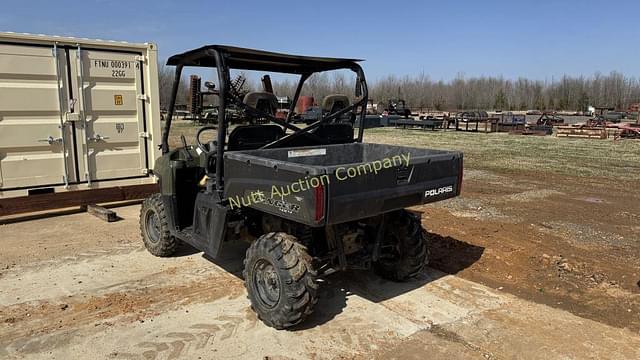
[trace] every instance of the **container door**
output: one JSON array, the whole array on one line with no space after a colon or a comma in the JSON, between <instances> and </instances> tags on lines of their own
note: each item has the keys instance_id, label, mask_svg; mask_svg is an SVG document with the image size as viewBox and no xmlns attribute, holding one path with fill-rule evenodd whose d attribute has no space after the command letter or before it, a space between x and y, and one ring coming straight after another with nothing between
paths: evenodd
<instances>
[{"instance_id":1,"label":"container door","mask_svg":"<svg viewBox=\"0 0 640 360\"><path fill-rule=\"evenodd\" d=\"M0 189L4 190L29 187L63 185L76 181L73 154L72 130L66 118L69 108L68 98L67 55L63 48L37 46L0 44L0 174Z\"/></svg>"},{"instance_id":2,"label":"container door","mask_svg":"<svg viewBox=\"0 0 640 360\"><path fill-rule=\"evenodd\" d=\"M82 180L89 182L146 176L148 172L146 148L143 83L140 58L138 54L77 48L71 50L73 82L77 88L80 113L76 126L76 142L79 166Z\"/></svg>"}]
</instances>

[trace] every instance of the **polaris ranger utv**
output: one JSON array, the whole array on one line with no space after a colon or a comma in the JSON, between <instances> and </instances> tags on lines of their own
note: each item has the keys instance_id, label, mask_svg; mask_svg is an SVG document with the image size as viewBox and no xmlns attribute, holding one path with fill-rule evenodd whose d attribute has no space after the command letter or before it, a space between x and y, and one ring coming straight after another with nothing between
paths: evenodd
<instances>
[{"instance_id":1,"label":"polaris ranger utv","mask_svg":"<svg viewBox=\"0 0 640 360\"><path fill-rule=\"evenodd\" d=\"M462 181L463 155L456 152L362 143L364 128L359 128L356 136L353 124L357 115L363 125L368 98L367 84L359 60L298 56L226 46L211 45L173 56L168 61L168 65L175 66L175 79L161 143L162 157L157 160L154 173L159 179L161 192L145 200L140 215L141 233L147 250L157 256L171 256L179 241L186 242L214 259L224 251L225 243L241 238L254 238L246 253L243 275L252 307L262 321L271 327L282 329L301 323L311 312L316 300L318 278L336 271L351 269L373 269L382 276L397 281L407 280L421 271L427 262L428 244L419 217L403 208L459 196ZM216 68L219 90L217 127L203 126L196 134L196 144L190 146L182 136L182 147L170 150L168 140L181 73L185 66ZM343 69L354 71L355 79L355 96L329 95L322 101L323 115L319 120L302 129L292 124L294 109L306 80L315 73ZM299 75L299 81L287 119L275 117L276 96L269 92L250 92L242 97L230 77L231 69ZM262 125L239 125L229 132L225 109L232 105L242 110L245 117L262 120ZM206 140L204 135L207 130L217 130L217 140Z\"/></svg>"}]
</instances>

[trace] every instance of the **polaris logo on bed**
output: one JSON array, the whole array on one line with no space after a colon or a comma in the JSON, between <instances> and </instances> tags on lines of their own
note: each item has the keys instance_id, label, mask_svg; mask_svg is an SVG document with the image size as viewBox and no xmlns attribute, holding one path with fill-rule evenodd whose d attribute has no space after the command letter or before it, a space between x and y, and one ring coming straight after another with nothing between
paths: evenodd
<instances>
[{"instance_id":1,"label":"polaris logo on bed","mask_svg":"<svg viewBox=\"0 0 640 360\"><path fill-rule=\"evenodd\" d=\"M449 193L453 192L453 185L448 185L450 186L441 187L436 189L426 190L425 193L425 197L431 197Z\"/></svg>"}]
</instances>

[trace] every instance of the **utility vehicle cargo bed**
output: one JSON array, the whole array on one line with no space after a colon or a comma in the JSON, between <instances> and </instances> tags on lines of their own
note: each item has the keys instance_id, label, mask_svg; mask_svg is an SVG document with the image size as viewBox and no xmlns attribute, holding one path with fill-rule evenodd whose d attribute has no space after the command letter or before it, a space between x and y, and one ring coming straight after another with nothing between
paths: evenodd
<instances>
[{"instance_id":1,"label":"utility vehicle cargo bed","mask_svg":"<svg viewBox=\"0 0 640 360\"><path fill-rule=\"evenodd\" d=\"M415 148L379 144L352 143L337 145L225 152L225 195L230 201L232 207L248 206L305 224L315 226L340 223L369 217L410 206L446 199L459 194L462 174L462 153L458 152ZM264 197L257 195L256 191L264 192Z\"/></svg>"}]
</instances>

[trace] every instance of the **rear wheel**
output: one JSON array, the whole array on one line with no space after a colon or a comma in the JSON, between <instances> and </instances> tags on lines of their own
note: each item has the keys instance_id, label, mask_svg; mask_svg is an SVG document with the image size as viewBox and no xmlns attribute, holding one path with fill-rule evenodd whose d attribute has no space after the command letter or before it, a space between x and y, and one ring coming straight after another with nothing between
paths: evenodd
<instances>
[{"instance_id":1,"label":"rear wheel","mask_svg":"<svg viewBox=\"0 0 640 360\"><path fill-rule=\"evenodd\" d=\"M169 232L168 216L161 198L161 194L155 194L144 200L142 206L140 216L140 223L141 235L146 248L151 254L161 257L165 257L173 255L176 249L177 241Z\"/></svg>"},{"instance_id":2,"label":"rear wheel","mask_svg":"<svg viewBox=\"0 0 640 360\"><path fill-rule=\"evenodd\" d=\"M308 254L306 248L298 242L294 236L281 232L273 232L262 236L252 243L246 254L243 273L248 294L253 309L261 320L267 325L280 330L300 323L311 313L316 302L316 294L318 286L316 282L316 273L312 267L311 258Z\"/></svg>"},{"instance_id":3,"label":"rear wheel","mask_svg":"<svg viewBox=\"0 0 640 360\"><path fill-rule=\"evenodd\" d=\"M375 271L381 276L394 281L405 281L419 274L427 263L428 259L428 246L426 237L418 216L405 210L401 210L388 215L389 220L385 227L385 236L382 246L379 260L374 265Z\"/></svg>"}]
</instances>

